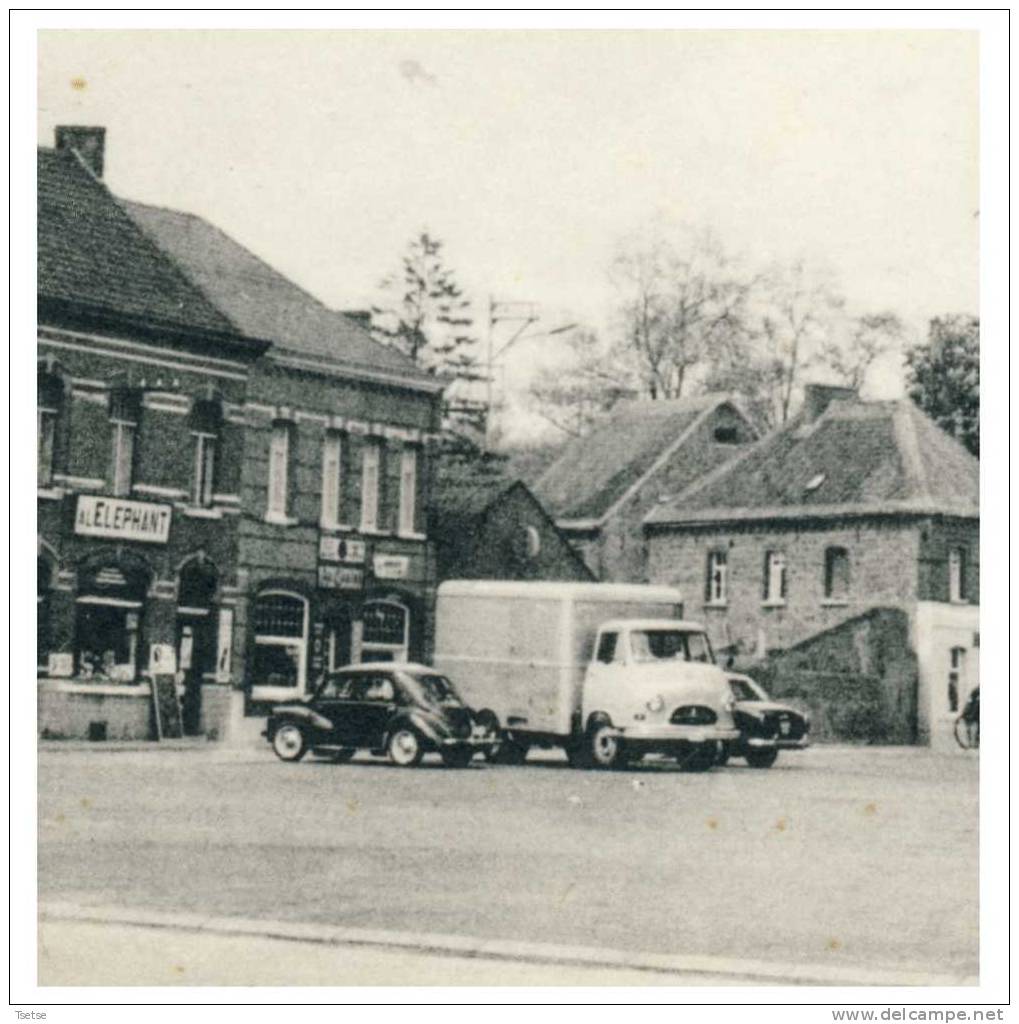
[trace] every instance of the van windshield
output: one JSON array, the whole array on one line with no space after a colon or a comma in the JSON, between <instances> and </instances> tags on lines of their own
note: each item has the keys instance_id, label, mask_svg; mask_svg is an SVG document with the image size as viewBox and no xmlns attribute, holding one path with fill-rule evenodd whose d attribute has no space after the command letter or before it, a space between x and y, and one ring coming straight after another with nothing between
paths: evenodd
<instances>
[{"instance_id":1,"label":"van windshield","mask_svg":"<svg viewBox=\"0 0 1019 1024\"><path fill-rule=\"evenodd\" d=\"M648 662L666 660L673 660L712 663L713 659L707 636L703 633L662 628L635 630L630 635L633 659L638 662Z\"/></svg>"}]
</instances>

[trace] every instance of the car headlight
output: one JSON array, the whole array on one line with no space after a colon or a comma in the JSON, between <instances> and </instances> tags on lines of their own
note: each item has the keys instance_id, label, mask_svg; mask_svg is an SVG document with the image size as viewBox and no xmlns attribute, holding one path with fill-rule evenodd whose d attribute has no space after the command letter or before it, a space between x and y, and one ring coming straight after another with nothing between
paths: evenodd
<instances>
[{"instance_id":1,"label":"car headlight","mask_svg":"<svg viewBox=\"0 0 1019 1024\"><path fill-rule=\"evenodd\" d=\"M646 702L646 706L649 712L656 713L662 711L665 705L664 697L659 694L652 699Z\"/></svg>"}]
</instances>

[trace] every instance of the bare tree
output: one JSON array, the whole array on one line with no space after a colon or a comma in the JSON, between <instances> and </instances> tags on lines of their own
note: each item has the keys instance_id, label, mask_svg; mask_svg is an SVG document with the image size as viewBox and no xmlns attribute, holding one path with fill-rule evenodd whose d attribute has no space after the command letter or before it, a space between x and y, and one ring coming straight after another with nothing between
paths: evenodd
<instances>
[{"instance_id":1,"label":"bare tree","mask_svg":"<svg viewBox=\"0 0 1019 1024\"><path fill-rule=\"evenodd\" d=\"M846 326L846 335L841 341L832 340L825 345L822 352L822 360L840 382L859 391L865 382L868 371L875 361L900 346L904 337L904 326L900 318L892 312L887 311L850 317Z\"/></svg>"}]
</instances>

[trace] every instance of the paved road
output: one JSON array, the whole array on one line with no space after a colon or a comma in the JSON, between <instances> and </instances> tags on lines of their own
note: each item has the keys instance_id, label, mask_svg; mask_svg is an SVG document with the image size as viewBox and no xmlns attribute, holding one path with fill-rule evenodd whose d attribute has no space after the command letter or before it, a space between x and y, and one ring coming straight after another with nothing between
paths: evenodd
<instances>
[{"instance_id":1,"label":"paved road","mask_svg":"<svg viewBox=\"0 0 1019 1024\"><path fill-rule=\"evenodd\" d=\"M694 776L661 765L617 773L575 772L554 759L512 768L399 770L368 759L341 766L310 760L284 765L267 753L44 751L40 759L40 899L510 940L865 968L870 965L954 974L977 973L977 767L974 759L912 750L820 748L783 758L768 772L733 766Z\"/></svg>"}]
</instances>

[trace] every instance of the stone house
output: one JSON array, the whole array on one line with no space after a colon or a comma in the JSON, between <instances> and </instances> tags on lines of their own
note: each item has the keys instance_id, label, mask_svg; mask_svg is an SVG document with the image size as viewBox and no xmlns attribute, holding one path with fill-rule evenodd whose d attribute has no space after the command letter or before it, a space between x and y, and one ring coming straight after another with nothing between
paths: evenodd
<instances>
[{"instance_id":1,"label":"stone house","mask_svg":"<svg viewBox=\"0 0 1019 1024\"><path fill-rule=\"evenodd\" d=\"M905 613L916 670L915 720L900 729L922 740L941 737L979 676L979 476L977 460L909 401L863 402L851 390L817 385L808 387L803 412L785 428L755 444L726 465L651 510L644 520L650 580L680 586L687 599L687 614L704 620L716 648L742 664L810 643L816 661L825 654L813 639L824 635L838 642L842 626L876 609L897 609Z\"/></svg>"},{"instance_id":2,"label":"stone house","mask_svg":"<svg viewBox=\"0 0 1019 1024\"><path fill-rule=\"evenodd\" d=\"M557 525L578 551L597 579L616 582L645 582L648 578L642 522L661 497L674 494L738 454L759 435L737 403L721 394L660 401L641 400L622 402L586 436L572 440L533 485L535 494L554 517Z\"/></svg>"},{"instance_id":3,"label":"stone house","mask_svg":"<svg viewBox=\"0 0 1019 1024\"><path fill-rule=\"evenodd\" d=\"M243 586L237 563L246 395L252 369L269 343L238 328L158 250L124 211L102 182L104 131L99 128L58 128L55 148L38 149L38 477L37 650L40 733L54 737L148 738L153 725L149 673L153 652L175 651L183 682L183 726L187 733L217 731L229 702L233 615Z\"/></svg>"},{"instance_id":4,"label":"stone house","mask_svg":"<svg viewBox=\"0 0 1019 1024\"><path fill-rule=\"evenodd\" d=\"M496 478L478 481L442 482L433 490L429 534L435 544L438 580L466 579L591 581L593 577L583 560L572 547L550 516L523 482Z\"/></svg>"},{"instance_id":5,"label":"stone house","mask_svg":"<svg viewBox=\"0 0 1019 1024\"><path fill-rule=\"evenodd\" d=\"M124 209L221 313L240 330L271 339L272 347L253 367L246 400L238 563L242 586L235 612L236 673L244 682L248 712L262 713L270 702L306 692L323 671L348 663L373 660L427 660L432 642L436 578L434 554L426 534L431 450L439 435L442 382L418 369L404 355L375 341L358 321L328 308L207 221L191 214L125 202Z\"/></svg>"}]
</instances>

